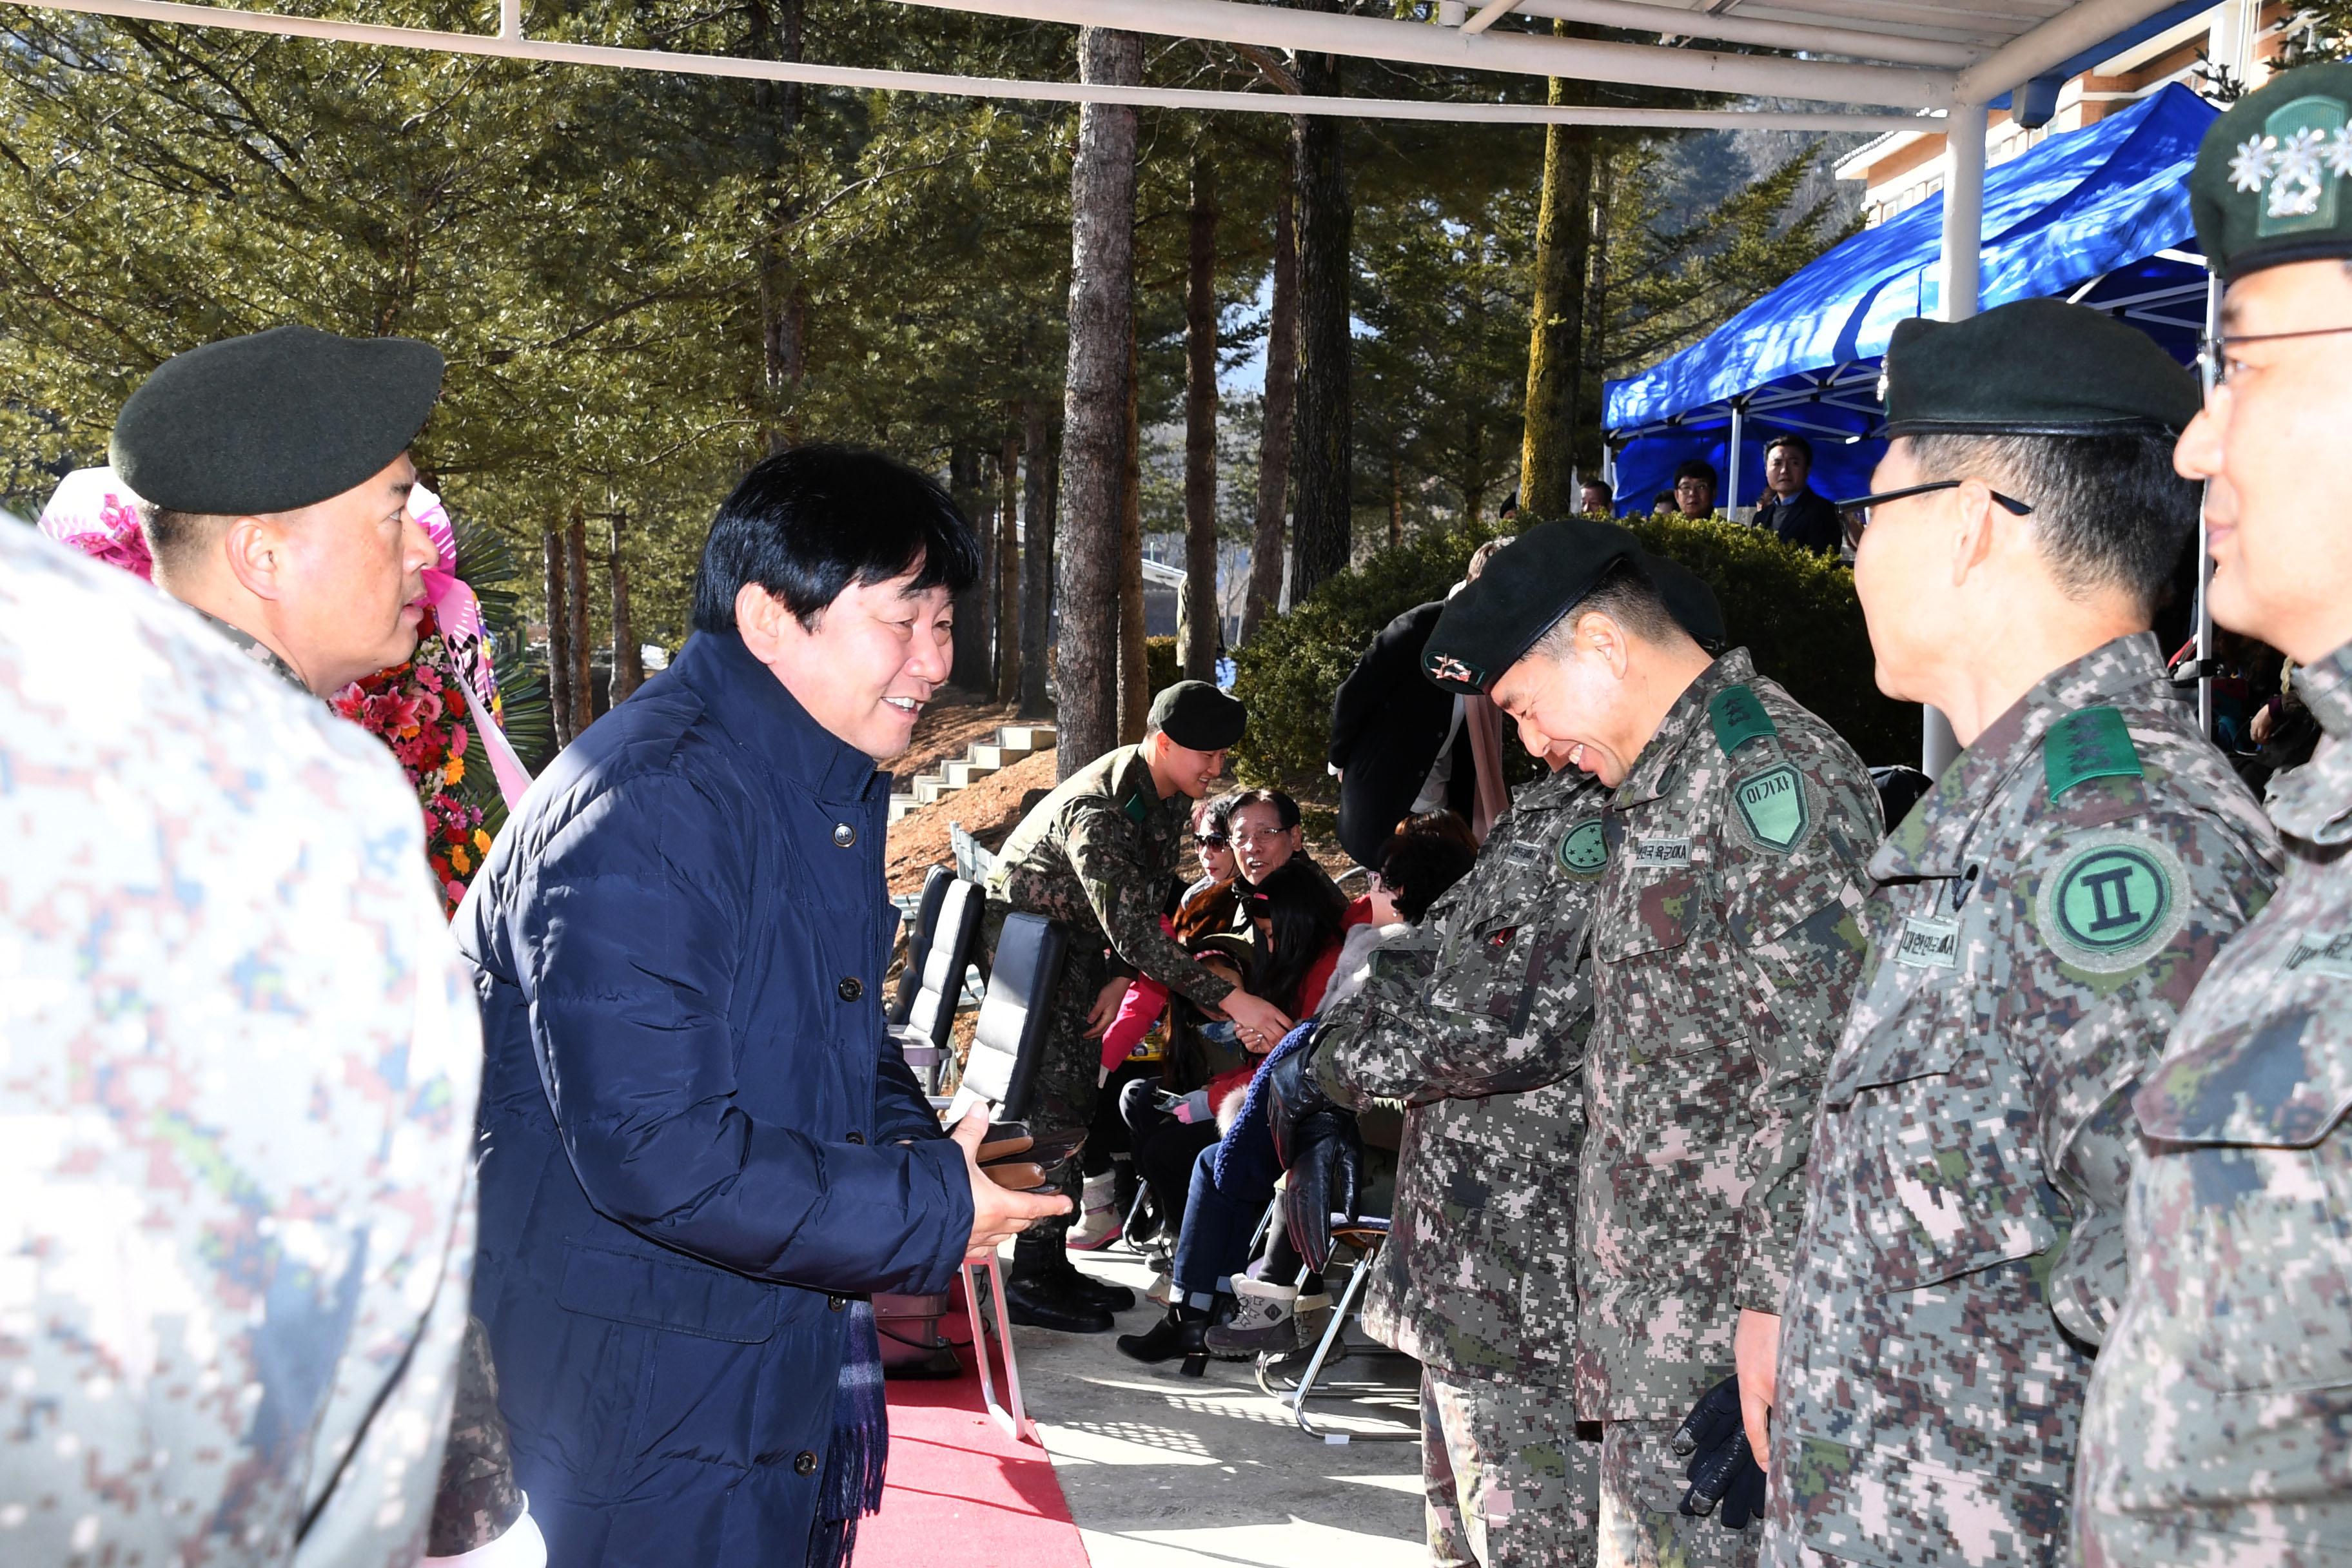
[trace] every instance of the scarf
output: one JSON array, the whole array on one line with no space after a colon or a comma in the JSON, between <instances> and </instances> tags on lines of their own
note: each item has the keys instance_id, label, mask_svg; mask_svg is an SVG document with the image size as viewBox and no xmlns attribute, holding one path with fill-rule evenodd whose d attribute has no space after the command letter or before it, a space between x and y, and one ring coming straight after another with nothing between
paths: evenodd
<instances>
[{"instance_id":1,"label":"scarf","mask_svg":"<svg viewBox=\"0 0 2352 1568\"><path fill-rule=\"evenodd\" d=\"M850 1302L834 1410L834 1424L820 1486L806 1563L809 1568L847 1568L855 1547L858 1521L879 1510L889 1443L882 1363L871 1301L861 1299Z\"/></svg>"}]
</instances>

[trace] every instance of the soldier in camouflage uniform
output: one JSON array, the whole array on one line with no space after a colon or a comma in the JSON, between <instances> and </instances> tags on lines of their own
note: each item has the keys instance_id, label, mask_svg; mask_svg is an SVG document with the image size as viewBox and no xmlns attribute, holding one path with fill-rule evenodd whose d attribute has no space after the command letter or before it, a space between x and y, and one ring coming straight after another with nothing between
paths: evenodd
<instances>
[{"instance_id":1,"label":"soldier in camouflage uniform","mask_svg":"<svg viewBox=\"0 0 2352 1568\"><path fill-rule=\"evenodd\" d=\"M2113 1323L2124 1287L2122 1207L2139 1133L2128 1100L2207 964L2267 898L2279 855L2266 819L2169 682L2149 619L2195 530L2195 489L2171 473L2170 442L2197 408L2194 380L2144 333L2095 310L2031 299L1959 322L1900 322L1885 357L1889 449L1874 479L1894 500L1867 498L1855 578L1886 692L1937 705L1967 747L1870 862L1877 884L1862 916L1872 960L1827 1077L1806 1173L1806 1210L1783 1321L1761 1561L1770 1568L1836 1563L2056 1565L2063 1561L2078 1420L2095 1349Z\"/></svg>"},{"instance_id":2,"label":"soldier in camouflage uniform","mask_svg":"<svg viewBox=\"0 0 2352 1568\"><path fill-rule=\"evenodd\" d=\"M1278 1011L1193 962L1160 925L1174 879L1187 859L1191 810L1224 766L1224 752L1242 733L1242 705L1204 682L1188 681L1164 690L1153 704L1144 742L1108 752L1073 773L1025 816L998 853L987 882L983 940L992 953L1008 912L1032 912L1060 923L1069 937L1064 973L1053 994L1028 1119L1039 1128L1084 1129L1092 1124L1102 1073L1095 1039L1115 1014L1129 978L1143 973L1205 1009L1221 1009L1264 1050L1278 1040L1289 1023ZM1020 1236L1005 1293L1013 1321L1071 1331L1102 1331L1112 1327L1111 1312L1134 1303L1127 1289L1093 1280L1069 1263L1064 1243L1072 1219L1066 1215L1040 1223ZM1076 1162L1066 1175L1076 1211Z\"/></svg>"},{"instance_id":3,"label":"soldier in camouflage uniform","mask_svg":"<svg viewBox=\"0 0 2352 1568\"><path fill-rule=\"evenodd\" d=\"M1743 1389L1750 1380L1756 1342L1776 1332L1815 1093L1863 956L1853 915L1878 817L1866 769L1833 731L1756 673L1744 648L1713 658L1675 625L1622 529L1567 521L1525 533L1448 607L1424 657L1434 678L1492 695L1534 745L1552 746L1613 791L1600 823L1602 868L1591 931L1595 1014L1583 1081L1589 1121L1578 1191L1577 1414L1603 1423L1599 1548L1602 1564L1748 1562L1755 1536L1677 1512L1685 1480L1668 1441L1692 1405L1734 1368L1737 1329Z\"/></svg>"},{"instance_id":4,"label":"soldier in camouflage uniform","mask_svg":"<svg viewBox=\"0 0 2352 1568\"><path fill-rule=\"evenodd\" d=\"M480 1057L474 1006L426 877L415 795L376 739L257 673L188 615L115 570L79 560L8 519L0 519L0 837L17 851L0 865L0 1190L7 1194L0 1249L0 1560L11 1564L261 1563L322 1568L414 1568L425 1543L474 1255L473 1134Z\"/></svg>"},{"instance_id":5,"label":"soldier in camouflage uniform","mask_svg":"<svg viewBox=\"0 0 2352 1568\"><path fill-rule=\"evenodd\" d=\"M2352 1561L2352 553L2341 487L2313 488L2313 470L2340 473L2345 429L2352 426L2352 167L2341 156L2352 114L2352 67L2335 64L2289 70L2234 105L2208 132L2190 185L2201 248L2229 286L2210 366L2221 376L2174 453L2180 472L2207 481L2214 619L2276 647L2300 664L2294 683L2327 737L2312 763L2274 781L2271 807L2288 855L2278 895L2211 965L2133 1103L2146 1141L2134 1173L2124 1241L2131 1283L2091 1379L2076 1476L2077 1558L2098 1568L2300 1568Z\"/></svg>"}]
</instances>

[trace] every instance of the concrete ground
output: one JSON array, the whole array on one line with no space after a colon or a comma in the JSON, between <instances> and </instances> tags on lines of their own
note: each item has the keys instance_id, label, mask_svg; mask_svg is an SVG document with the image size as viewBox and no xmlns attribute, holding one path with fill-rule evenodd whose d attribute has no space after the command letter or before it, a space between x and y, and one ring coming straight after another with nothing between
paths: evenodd
<instances>
[{"instance_id":1,"label":"concrete ground","mask_svg":"<svg viewBox=\"0 0 2352 1568\"><path fill-rule=\"evenodd\" d=\"M1183 1377L1178 1361L1149 1367L1118 1353L1113 1334L1072 1335L1017 1327L1014 1337L1026 1409L1038 1426L1095 1568L1344 1563L1349 1568L1417 1568L1427 1562L1417 1442L1320 1442L1297 1429L1288 1408L1259 1392L1251 1364L1211 1360L1205 1378ZM1413 1363L1365 1349L1326 1375L1348 1387L1386 1386L1349 1400L1317 1400L1310 1406L1320 1426L1360 1432L1417 1428ZM1120 1317L1118 1332L1142 1332L1164 1310L1141 1299L1153 1276L1139 1258L1117 1245L1108 1252L1079 1257L1081 1268L1135 1289L1139 1305ZM1333 1269L1335 1298L1345 1275Z\"/></svg>"}]
</instances>

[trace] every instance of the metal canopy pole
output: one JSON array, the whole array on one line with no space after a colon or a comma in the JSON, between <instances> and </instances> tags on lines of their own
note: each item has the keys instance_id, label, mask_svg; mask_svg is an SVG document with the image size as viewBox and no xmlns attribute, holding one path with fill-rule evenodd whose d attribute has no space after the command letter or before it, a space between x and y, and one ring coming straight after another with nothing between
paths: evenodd
<instances>
[{"instance_id":1,"label":"metal canopy pole","mask_svg":"<svg viewBox=\"0 0 2352 1568\"><path fill-rule=\"evenodd\" d=\"M1738 503L1738 472L1743 427L1743 411L1741 403L1736 399L1731 405L1727 457L1727 492L1724 506L1726 519L1734 518Z\"/></svg>"},{"instance_id":2,"label":"metal canopy pole","mask_svg":"<svg viewBox=\"0 0 2352 1568\"><path fill-rule=\"evenodd\" d=\"M1979 261L1987 113L1984 104L1956 104L1948 117L1942 241L1943 264L1942 318L1949 322L1977 314L1979 294ZM1938 778L1960 750L1948 719L1931 705L1923 708L1922 771L1931 778Z\"/></svg>"}]
</instances>

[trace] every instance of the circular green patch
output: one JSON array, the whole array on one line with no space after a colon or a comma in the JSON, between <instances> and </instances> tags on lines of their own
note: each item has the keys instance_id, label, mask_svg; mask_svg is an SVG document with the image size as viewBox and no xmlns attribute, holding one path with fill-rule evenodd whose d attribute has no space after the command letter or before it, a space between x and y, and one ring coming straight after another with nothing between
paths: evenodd
<instances>
[{"instance_id":1,"label":"circular green patch","mask_svg":"<svg viewBox=\"0 0 2352 1568\"><path fill-rule=\"evenodd\" d=\"M1588 878L1597 877L1607 867L1608 850L1601 823L1599 818L1588 818L1573 826L1563 836L1558 849L1559 864L1570 876Z\"/></svg>"},{"instance_id":2,"label":"circular green patch","mask_svg":"<svg viewBox=\"0 0 2352 1568\"><path fill-rule=\"evenodd\" d=\"M2178 860L2164 846L2127 835L2109 832L2076 849L2044 885L2037 903L2044 936L2061 957L2075 966L2097 973L2115 973L2137 966L2173 937L2185 917L2185 875Z\"/></svg>"}]
</instances>

